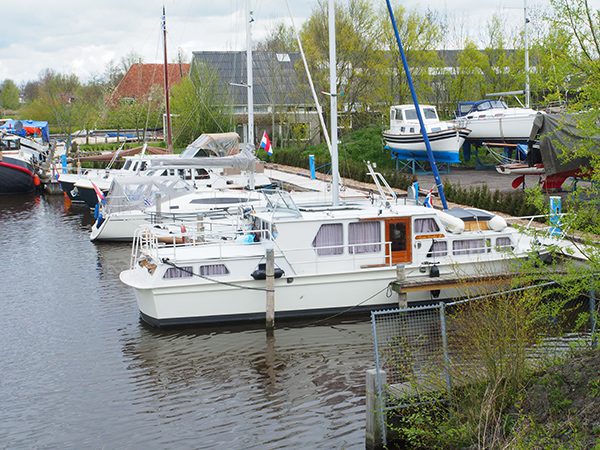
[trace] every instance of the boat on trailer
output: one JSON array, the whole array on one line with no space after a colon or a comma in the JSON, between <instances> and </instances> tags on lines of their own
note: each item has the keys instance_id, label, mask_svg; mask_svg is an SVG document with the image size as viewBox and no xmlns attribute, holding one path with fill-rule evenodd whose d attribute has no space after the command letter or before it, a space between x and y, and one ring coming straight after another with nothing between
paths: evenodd
<instances>
[{"instance_id":1,"label":"boat on trailer","mask_svg":"<svg viewBox=\"0 0 600 450\"><path fill-rule=\"evenodd\" d=\"M414 105L395 105L390 108L390 128L383 133L383 138L385 142L385 148L391 151L393 157L399 159L424 161L428 160L427 150ZM465 127L458 127L454 122L440 121L436 108L430 105L422 105L420 108L435 160L444 163L460 163L459 151L465 139L471 131Z\"/></svg>"},{"instance_id":2,"label":"boat on trailer","mask_svg":"<svg viewBox=\"0 0 600 450\"><path fill-rule=\"evenodd\" d=\"M487 100L459 102L457 109L455 122L456 126L469 128L471 131L467 138L468 141L506 143L526 143L532 130L534 120L538 112L530 108L510 107L502 100L485 99Z\"/></svg>"}]
</instances>

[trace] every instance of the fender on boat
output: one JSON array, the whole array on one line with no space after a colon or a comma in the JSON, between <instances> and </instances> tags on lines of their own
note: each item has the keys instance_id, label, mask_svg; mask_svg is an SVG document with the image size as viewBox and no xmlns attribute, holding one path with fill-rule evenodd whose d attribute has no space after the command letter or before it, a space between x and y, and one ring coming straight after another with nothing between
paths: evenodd
<instances>
[{"instance_id":1,"label":"fender on boat","mask_svg":"<svg viewBox=\"0 0 600 450\"><path fill-rule=\"evenodd\" d=\"M505 219L499 215L495 215L488 221L488 225L491 230L496 231L498 232L503 230L507 227L507 223Z\"/></svg>"},{"instance_id":2,"label":"fender on boat","mask_svg":"<svg viewBox=\"0 0 600 450\"><path fill-rule=\"evenodd\" d=\"M454 234L460 234L464 231L465 227L464 221L458 218L447 213L439 210L435 210L438 217L446 229L448 231Z\"/></svg>"}]
</instances>

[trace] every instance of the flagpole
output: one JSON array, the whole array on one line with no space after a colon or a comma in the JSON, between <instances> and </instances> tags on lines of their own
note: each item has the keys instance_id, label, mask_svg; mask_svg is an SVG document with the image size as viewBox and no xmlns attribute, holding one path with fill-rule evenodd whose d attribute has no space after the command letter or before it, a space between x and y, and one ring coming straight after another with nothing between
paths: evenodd
<instances>
[{"instance_id":1,"label":"flagpole","mask_svg":"<svg viewBox=\"0 0 600 450\"><path fill-rule=\"evenodd\" d=\"M164 82L165 98L166 120L166 133L167 147L169 152L173 153L172 131L171 124L170 104L169 99L169 92L168 69L167 47L166 34L166 19L165 8L163 4L162 28L163 32L164 65Z\"/></svg>"}]
</instances>

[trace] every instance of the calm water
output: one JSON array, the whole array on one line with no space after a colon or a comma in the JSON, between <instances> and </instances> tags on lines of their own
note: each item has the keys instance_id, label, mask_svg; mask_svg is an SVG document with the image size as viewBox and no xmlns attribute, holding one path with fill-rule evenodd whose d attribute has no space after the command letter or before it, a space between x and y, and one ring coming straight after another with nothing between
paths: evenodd
<instances>
[{"instance_id":1,"label":"calm water","mask_svg":"<svg viewBox=\"0 0 600 450\"><path fill-rule=\"evenodd\" d=\"M140 323L133 293L118 281L118 275L129 263L130 245L89 243L90 213L83 207L66 205L62 197L0 197L0 286L1 292L0 335L0 448L207 448L224 445L228 448L359 448L364 446L364 371L373 365L371 332L368 320L306 326L280 324L273 339L268 341L263 330L191 329L155 332Z\"/></svg>"}]
</instances>

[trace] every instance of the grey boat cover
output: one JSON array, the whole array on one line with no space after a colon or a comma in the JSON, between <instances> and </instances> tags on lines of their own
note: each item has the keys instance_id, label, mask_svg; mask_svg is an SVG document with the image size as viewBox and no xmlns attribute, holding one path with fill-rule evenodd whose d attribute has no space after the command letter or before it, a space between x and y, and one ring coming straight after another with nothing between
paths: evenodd
<instances>
[{"instance_id":1,"label":"grey boat cover","mask_svg":"<svg viewBox=\"0 0 600 450\"><path fill-rule=\"evenodd\" d=\"M563 172L577 170L583 167L589 167L590 157L569 157L569 151L575 148L580 149L585 146L587 152L591 151L596 153L600 153L600 135L587 136L578 123L578 116L567 114L552 114L538 113L534 120L532 131L529 139L530 147L527 159L530 166L542 162L547 176ZM539 150L531 144L539 138Z\"/></svg>"},{"instance_id":2,"label":"grey boat cover","mask_svg":"<svg viewBox=\"0 0 600 450\"><path fill-rule=\"evenodd\" d=\"M248 145L238 153L233 155L220 157L186 157L182 154L180 158L155 158L151 160L151 167L156 168L160 167L177 168L202 167L203 168L222 168L229 167L236 168L240 170L253 171L258 160L254 154L252 147Z\"/></svg>"},{"instance_id":3,"label":"grey boat cover","mask_svg":"<svg viewBox=\"0 0 600 450\"><path fill-rule=\"evenodd\" d=\"M107 198L107 202L105 209L109 213L133 210L143 210L148 207L154 205L157 193L161 195L161 201L165 201L179 197L190 193L194 191L193 186L179 177L155 176L150 176L139 175L135 176L126 176L114 177Z\"/></svg>"},{"instance_id":4,"label":"grey boat cover","mask_svg":"<svg viewBox=\"0 0 600 450\"><path fill-rule=\"evenodd\" d=\"M227 133L202 134L197 139L187 146L181 155L184 158L190 158L200 156L215 156L222 157L237 154L239 151L239 146L240 138L238 134L234 132Z\"/></svg>"}]
</instances>

